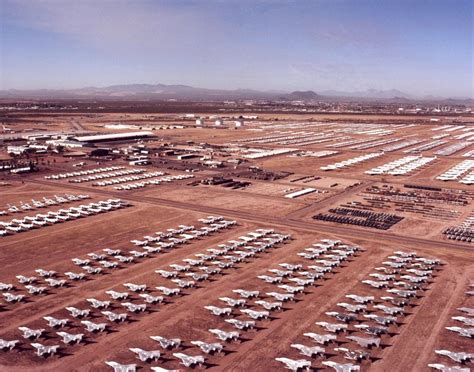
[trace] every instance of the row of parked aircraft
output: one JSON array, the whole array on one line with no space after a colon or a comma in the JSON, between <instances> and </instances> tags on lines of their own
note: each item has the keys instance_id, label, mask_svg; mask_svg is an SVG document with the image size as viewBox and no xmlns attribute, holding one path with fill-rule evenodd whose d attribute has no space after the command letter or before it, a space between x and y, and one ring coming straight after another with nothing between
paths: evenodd
<instances>
[{"instance_id":1,"label":"row of parked aircraft","mask_svg":"<svg viewBox=\"0 0 474 372\"><path fill-rule=\"evenodd\" d=\"M96 275L104 273L103 269L114 269L122 267L121 264L126 264L133 263L136 259L146 257L162 251L162 249L170 249L180 244L184 244L189 240L234 226L237 222L233 220L225 220L220 216L210 216L206 219L199 220L207 225L197 229L193 226L179 225L178 228L171 228L163 232L156 232L156 236L145 236L143 240L131 240L132 243L142 248L144 251L130 250L127 256L119 249L106 248L99 252L92 252L87 254L88 258L72 258L71 261L76 265L80 267L85 272L68 271L63 274L70 280L77 281L81 281L87 278L91 279ZM28 293L32 295L48 294L48 288L44 286L34 286L38 282L38 278L34 276L17 275L16 277L20 284L24 284ZM54 271L41 269L37 269L36 272L50 287L59 288L67 285L66 279L57 279L58 272ZM8 303L17 303L26 300L25 294L18 294L8 293L9 291L18 290L13 284L0 282L0 291L4 291L3 296ZM192 274L194 278L201 280L201 276L207 274ZM154 243L159 246L150 246ZM93 275L91 278L87 275Z\"/></svg>"},{"instance_id":2,"label":"row of parked aircraft","mask_svg":"<svg viewBox=\"0 0 474 372\"><path fill-rule=\"evenodd\" d=\"M177 175L170 175L161 177L156 179L152 179L147 181L125 184L125 185L113 187L117 190L129 190L138 189L146 187L150 185L158 185L162 183L166 183L171 182L177 180L182 180L192 178L194 177L194 175L188 174L181 174Z\"/></svg>"},{"instance_id":3,"label":"row of parked aircraft","mask_svg":"<svg viewBox=\"0 0 474 372\"><path fill-rule=\"evenodd\" d=\"M45 179L50 180L56 180L75 177L83 176L104 172L110 172L120 170L126 168L122 166L110 166L112 167L107 167L97 168L86 170L72 172L56 174L45 176L44 177Z\"/></svg>"},{"instance_id":4,"label":"row of parked aircraft","mask_svg":"<svg viewBox=\"0 0 474 372\"><path fill-rule=\"evenodd\" d=\"M73 318L77 318L88 334L107 332L111 324L122 323L128 319L130 314L142 313L147 310L147 306L163 302L164 297L152 294L146 284L139 284L127 282L123 284L127 291L109 290L105 292L111 300L104 300L93 298L87 298L86 301L91 308L81 308L70 306L65 308ZM84 269L88 268L101 269L90 266L93 261L107 263L114 263L107 260L107 256L115 258L121 256L121 250L107 248L101 253L90 252L87 259L73 258L72 262ZM210 216L203 221L209 225L203 228L210 228L215 232L235 225L236 221L226 220L222 217ZM66 284L66 280L57 278L58 273L52 270L36 269L37 275L42 278L45 282L62 286ZM63 331L56 333L65 345L80 343L85 339L85 333L71 333ZM170 229L165 233L157 233L158 240L173 238L177 234L196 230L194 226L181 225L177 228ZM51 328L56 330L66 327L70 327L72 320L67 318L58 318L51 316L45 316L44 319ZM19 328L25 339L36 340L46 335L45 328L34 329L26 327ZM37 354L43 356L54 355L59 349L59 345L45 345L35 342L36 346L30 344L37 349ZM38 277L18 275L17 280L26 287L38 282ZM25 295L14 295L8 291L17 290L13 284L0 283L0 290L4 291L4 295L19 296ZM6 350L12 350L19 340L0 340L0 346ZM98 322L91 318L93 309L99 310L101 315L111 323ZM133 292L137 293L144 303L138 304L132 302L128 291ZM85 273L66 272L65 275L78 280L85 278ZM118 300L125 311L111 310L112 300ZM191 281L177 280L176 284L181 287L188 286ZM177 293L169 293L167 287L157 287L161 289L164 295L172 295ZM174 269L185 270L184 265L173 265ZM45 287L35 287L41 293ZM147 239L147 244L152 243L152 239Z\"/></svg>"},{"instance_id":5,"label":"row of parked aircraft","mask_svg":"<svg viewBox=\"0 0 474 372\"><path fill-rule=\"evenodd\" d=\"M420 257L414 252L397 251L383 262L381 266L375 268L375 272L369 274L369 279L360 282L378 290L386 290L389 295L383 295L377 298L373 295L364 295L351 293L344 296L352 302L341 301L337 303L337 309L325 312L326 316L339 322L317 320L315 324L327 333L308 332L303 335L322 345L316 347L299 344L294 344L290 346L298 350L302 355L310 357L319 355L325 358L328 354L323 346L339 342L340 335L344 335L345 341L351 341L357 344L361 349L353 349L348 346L333 348L351 363L340 363L326 360L321 363L338 371L348 372L360 370L360 362L371 358L370 349L381 347L382 337L390 337L390 326L400 324L400 318L404 316L412 298L418 297L418 291L424 288L440 264L439 260ZM311 360L303 359L277 358L289 369L294 371L311 367ZM354 331L365 335L356 335Z\"/></svg>"},{"instance_id":6,"label":"row of parked aircraft","mask_svg":"<svg viewBox=\"0 0 474 372\"><path fill-rule=\"evenodd\" d=\"M427 364L430 368L444 372L456 371L457 372L470 372L470 368L465 364L474 361L474 352L466 352L458 349L463 346L461 338L456 343L458 351L454 351L443 349L435 350L435 354L445 357L461 365L449 365L442 363L433 363ZM462 324L462 326L455 325L445 327L448 331L455 332L460 337L464 337L466 350L472 350L472 340L474 337L474 308L461 307L456 309L463 315L452 316L450 319ZM466 296L473 296L474 292L469 290L465 292ZM469 288L473 288L474 284L470 283Z\"/></svg>"},{"instance_id":7,"label":"row of parked aircraft","mask_svg":"<svg viewBox=\"0 0 474 372\"><path fill-rule=\"evenodd\" d=\"M160 298L161 303L163 296L180 295L182 288L194 288L194 280L209 280L211 275L217 275L227 268L231 268L236 263L252 258L258 253L271 248L290 238L289 235L276 233L271 229L257 229L225 244L221 244L215 249L208 249L206 253L197 253L194 258L183 259L183 263L169 264L170 270L161 269L156 271L161 277L168 279L178 287L157 287L164 294ZM183 366L194 368L205 363L206 356L180 352L171 354L178 359ZM224 349L224 345L220 342L206 342L202 340L192 340L191 344L199 348L202 353L207 354L221 353ZM163 349L177 349L182 348L183 342L177 338L168 339L161 336L150 336L150 338L158 342ZM142 361L156 360L160 358L159 350L145 350L136 348L130 349ZM228 332L217 329L209 329L209 333L221 341L235 340L239 338L239 331ZM222 298L219 300L234 305L245 302L245 298L251 298L257 294L255 292L238 289L233 292L239 295L240 299ZM121 364L115 361L109 361L106 363L117 371L136 371L137 364ZM228 319L228 323L238 329L249 329L255 321L245 321L234 319ZM242 314L251 317L259 318L266 315L266 311L256 312L249 309L242 309ZM210 223L222 222L219 217L210 216L204 219L199 222ZM167 371L169 370L159 367L151 367L157 371ZM212 312L219 307L208 306L208 310ZM125 297L126 293L114 293L113 295ZM192 276L192 281L185 279ZM204 275L198 272L203 271Z\"/></svg>"},{"instance_id":8,"label":"row of parked aircraft","mask_svg":"<svg viewBox=\"0 0 474 372\"><path fill-rule=\"evenodd\" d=\"M139 180L152 178L162 176L166 173L164 173L160 171L156 171L154 172L150 172L139 174L123 177L119 177L94 183L93 186L99 186L101 187L115 185L128 182L137 181Z\"/></svg>"},{"instance_id":9,"label":"row of parked aircraft","mask_svg":"<svg viewBox=\"0 0 474 372\"><path fill-rule=\"evenodd\" d=\"M33 216L26 216L21 219L13 219L8 222L0 222L0 236L5 236L10 234L23 232L42 227L97 214L111 211L130 206L130 204L120 199L107 199L109 200L104 200L76 206L65 209L61 209L57 211L51 211Z\"/></svg>"},{"instance_id":10,"label":"row of parked aircraft","mask_svg":"<svg viewBox=\"0 0 474 372\"><path fill-rule=\"evenodd\" d=\"M11 213L20 213L28 210L32 210L62 204L69 203L91 198L89 195L80 195L66 194L62 196L56 195L50 198L44 197L40 200L32 199L28 202L19 201L19 205L8 204L5 210L0 210L0 216L7 215Z\"/></svg>"}]
</instances>

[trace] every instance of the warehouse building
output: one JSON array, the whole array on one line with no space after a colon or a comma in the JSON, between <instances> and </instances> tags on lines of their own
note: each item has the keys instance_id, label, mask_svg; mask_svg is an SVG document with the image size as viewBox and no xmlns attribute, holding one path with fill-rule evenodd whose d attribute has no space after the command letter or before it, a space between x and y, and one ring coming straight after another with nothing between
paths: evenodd
<instances>
[{"instance_id":1,"label":"warehouse building","mask_svg":"<svg viewBox=\"0 0 474 372\"><path fill-rule=\"evenodd\" d=\"M141 131L139 132L128 132L124 133L104 134L85 136L80 136L74 137L74 140L81 142L91 143L104 142L118 141L135 140L150 138L154 136L153 132L147 131Z\"/></svg>"}]
</instances>

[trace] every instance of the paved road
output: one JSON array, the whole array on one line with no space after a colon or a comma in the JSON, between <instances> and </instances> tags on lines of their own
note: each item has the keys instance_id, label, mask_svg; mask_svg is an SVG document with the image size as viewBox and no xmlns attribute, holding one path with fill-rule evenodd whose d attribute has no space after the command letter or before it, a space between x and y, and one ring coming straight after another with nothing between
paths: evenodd
<instances>
[{"instance_id":1,"label":"paved road","mask_svg":"<svg viewBox=\"0 0 474 372\"><path fill-rule=\"evenodd\" d=\"M370 231L353 227L348 225L332 225L317 221L307 222L285 217L273 217L268 215L254 214L246 212L217 207L197 205L192 203L175 201L154 197L142 196L131 193L80 186L76 184L62 183L37 179L33 179L28 182L58 187L61 186L68 189L80 191L85 193L92 192L116 198L121 198L126 200L190 210L204 213L215 214L261 223L265 223L304 230L335 234L348 237L376 241L383 241L394 242L409 247L436 248L442 248L467 251L474 250L468 243L432 240L409 236L398 235L385 231L380 230Z\"/></svg>"}]
</instances>

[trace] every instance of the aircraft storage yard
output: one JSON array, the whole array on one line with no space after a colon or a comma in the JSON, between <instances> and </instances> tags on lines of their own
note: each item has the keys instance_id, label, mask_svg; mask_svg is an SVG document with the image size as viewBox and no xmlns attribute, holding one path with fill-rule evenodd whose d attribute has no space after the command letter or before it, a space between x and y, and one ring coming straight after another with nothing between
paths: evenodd
<instances>
[{"instance_id":1,"label":"aircraft storage yard","mask_svg":"<svg viewBox=\"0 0 474 372\"><path fill-rule=\"evenodd\" d=\"M0 372L331 372L474 372L474 0L296 0L0 0Z\"/></svg>"},{"instance_id":2,"label":"aircraft storage yard","mask_svg":"<svg viewBox=\"0 0 474 372\"><path fill-rule=\"evenodd\" d=\"M304 370L422 371L457 366L464 372L473 367L474 266L472 252L474 248L473 180L474 118L471 113L438 115L356 114L316 114L260 112L225 113L226 109L193 113L114 112L114 104L105 104L106 110L94 108L80 112L46 109L39 113L20 108L4 113L0 167L0 261L0 371L76 370L114 371L155 370L265 371Z\"/></svg>"}]
</instances>

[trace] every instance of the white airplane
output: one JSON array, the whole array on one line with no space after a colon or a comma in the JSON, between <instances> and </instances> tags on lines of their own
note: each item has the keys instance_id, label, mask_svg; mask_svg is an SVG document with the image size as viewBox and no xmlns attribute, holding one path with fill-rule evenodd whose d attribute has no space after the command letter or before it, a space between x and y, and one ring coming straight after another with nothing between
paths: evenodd
<instances>
[{"instance_id":1,"label":"white airplane","mask_svg":"<svg viewBox=\"0 0 474 372\"><path fill-rule=\"evenodd\" d=\"M361 282L370 286L378 289L381 288L386 288L390 286L390 283L387 281L380 281L366 280L362 280Z\"/></svg>"},{"instance_id":2,"label":"white airplane","mask_svg":"<svg viewBox=\"0 0 474 372\"><path fill-rule=\"evenodd\" d=\"M357 316L353 314L347 314L336 312L325 312L326 315L336 318L336 319L345 323L349 323L357 320Z\"/></svg>"},{"instance_id":3,"label":"white airplane","mask_svg":"<svg viewBox=\"0 0 474 372\"><path fill-rule=\"evenodd\" d=\"M70 319L58 319L50 316L46 316L42 318L47 321L49 326L53 328L57 328L64 327L68 324L69 320Z\"/></svg>"},{"instance_id":4,"label":"white airplane","mask_svg":"<svg viewBox=\"0 0 474 372\"><path fill-rule=\"evenodd\" d=\"M93 308L98 308L96 309L103 308L108 308L110 305L110 301L102 301L92 298L87 298L89 299L85 299L89 302Z\"/></svg>"},{"instance_id":5,"label":"white airplane","mask_svg":"<svg viewBox=\"0 0 474 372\"><path fill-rule=\"evenodd\" d=\"M0 282L0 290L5 291L9 291L14 289L14 288L13 284L8 284Z\"/></svg>"},{"instance_id":6,"label":"white airplane","mask_svg":"<svg viewBox=\"0 0 474 372\"><path fill-rule=\"evenodd\" d=\"M231 291L238 294L242 297L247 298L251 298L258 297L259 295L259 291L249 291L241 289L236 289Z\"/></svg>"},{"instance_id":7,"label":"white airplane","mask_svg":"<svg viewBox=\"0 0 474 372\"><path fill-rule=\"evenodd\" d=\"M403 314L404 310L403 308L399 307L391 307L380 304L376 304L378 305L374 305L373 307L380 310L385 313L392 315L401 314Z\"/></svg>"},{"instance_id":8,"label":"white airplane","mask_svg":"<svg viewBox=\"0 0 474 372\"><path fill-rule=\"evenodd\" d=\"M452 327L444 327L448 330L455 332L464 337L471 338L473 338L474 336L474 328L468 328L470 329L459 327L454 326Z\"/></svg>"},{"instance_id":9,"label":"white airplane","mask_svg":"<svg viewBox=\"0 0 474 372\"><path fill-rule=\"evenodd\" d=\"M130 263L134 261L134 257L132 256L126 256L118 255L114 257L119 261L123 263Z\"/></svg>"},{"instance_id":10,"label":"white airplane","mask_svg":"<svg viewBox=\"0 0 474 372\"><path fill-rule=\"evenodd\" d=\"M405 258L413 258L417 256L417 253L415 252L410 252L398 251L394 251L396 252L392 252L395 254Z\"/></svg>"},{"instance_id":11,"label":"white airplane","mask_svg":"<svg viewBox=\"0 0 474 372\"><path fill-rule=\"evenodd\" d=\"M118 263L116 262L111 262L103 260L98 262L100 263L99 264L103 266L105 268L116 268L118 267Z\"/></svg>"},{"instance_id":12,"label":"white airplane","mask_svg":"<svg viewBox=\"0 0 474 372\"><path fill-rule=\"evenodd\" d=\"M299 371L304 369L308 371L311 369L311 361L306 360L304 359L294 360L289 358L283 357L278 357L280 358L275 358L275 360L284 364L285 364L285 368L295 372Z\"/></svg>"},{"instance_id":13,"label":"white airplane","mask_svg":"<svg viewBox=\"0 0 474 372\"><path fill-rule=\"evenodd\" d=\"M380 347L381 338L370 338L355 336L346 336L346 338L355 342L361 346L365 348L370 348L374 346L376 347Z\"/></svg>"},{"instance_id":14,"label":"white airplane","mask_svg":"<svg viewBox=\"0 0 474 372\"><path fill-rule=\"evenodd\" d=\"M40 337L42 337L41 336L45 330L46 329L33 329L26 327L22 326L17 328L23 333L23 337L26 339L36 339Z\"/></svg>"},{"instance_id":15,"label":"white airplane","mask_svg":"<svg viewBox=\"0 0 474 372\"><path fill-rule=\"evenodd\" d=\"M367 305L359 304L355 305L342 302L343 303L337 303L337 306L341 307L350 312L356 313L361 312L363 312L367 310Z\"/></svg>"},{"instance_id":16,"label":"white airplane","mask_svg":"<svg viewBox=\"0 0 474 372\"><path fill-rule=\"evenodd\" d=\"M365 333L377 336L388 333L388 328L386 327L379 327L371 326L364 324L357 324L359 325L354 325L354 327L363 330Z\"/></svg>"},{"instance_id":17,"label":"white airplane","mask_svg":"<svg viewBox=\"0 0 474 372\"><path fill-rule=\"evenodd\" d=\"M286 271L281 270L277 269L269 269L268 271L274 274L278 277L285 277L292 276L293 274L293 272L288 270Z\"/></svg>"},{"instance_id":18,"label":"white airplane","mask_svg":"<svg viewBox=\"0 0 474 372\"><path fill-rule=\"evenodd\" d=\"M36 277L28 277L21 275L17 275L16 277L21 284L30 284L36 281Z\"/></svg>"},{"instance_id":19,"label":"white airplane","mask_svg":"<svg viewBox=\"0 0 474 372\"><path fill-rule=\"evenodd\" d=\"M345 372L358 371L360 370L360 366L352 364L346 363L348 364L342 364L331 361L323 361L322 364L332 368L336 370L338 372Z\"/></svg>"},{"instance_id":20,"label":"white airplane","mask_svg":"<svg viewBox=\"0 0 474 372\"><path fill-rule=\"evenodd\" d=\"M173 264L168 265L175 270L179 272L188 271L191 269L190 265L185 265Z\"/></svg>"},{"instance_id":21,"label":"white airplane","mask_svg":"<svg viewBox=\"0 0 474 372\"><path fill-rule=\"evenodd\" d=\"M69 279L74 280L81 280L85 279L86 275L87 274L81 273L74 273L70 271L66 272L68 273L64 273Z\"/></svg>"},{"instance_id":22,"label":"white airplane","mask_svg":"<svg viewBox=\"0 0 474 372\"><path fill-rule=\"evenodd\" d=\"M208 331L213 334L218 338L223 341L236 340L238 340L240 336L239 332L236 331L228 332L222 330L216 329L209 329Z\"/></svg>"},{"instance_id":23,"label":"white airplane","mask_svg":"<svg viewBox=\"0 0 474 372\"><path fill-rule=\"evenodd\" d=\"M387 266L391 266L390 267L398 269L402 268L406 266L406 263L400 262L385 261L381 263Z\"/></svg>"},{"instance_id":24,"label":"white airplane","mask_svg":"<svg viewBox=\"0 0 474 372\"><path fill-rule=\"evenodd\" d=\"M157 253L161 252L161 248L159 247L154 247L146 246L141 247L149 253L151 254L156 253Z\"/></svg>"},{"instance_id":25,"label":"white airplane","mask_svg":"<svg viewBox=\"0 0 474 372\"><path fill-rule=\"evenodd\" d=\"M134 250L131 250L129 253L133 255L134 257L139 258L147 257L149 254L149 252L147 251L142 251L142 252Z\"/></svg>"},{"instance_id":26,"label":"white airplane","mask_svg":"<svg viewBox=\"0 0 474 372\"><path fill-rule=\"evenodd\" d=\"M213 267L213 268L205 266L200 267L198 268L203 271L207 274L210 275L218 274L223 270L217 267Z\"/></svg>"},{"instance_id":27,"label":"white airplane","mask_svg":"<svg viewBox=\"0 0 474 372\"><path fill-rule=\"evenodd\" d=\"M296 293L302 293L304 290L304 286L298 286L282 285L278 285L278 288L280 288L288 292L289 293L295 294Z\"/></svg>"},{"instance_id":28,"label":"white airplane","mask_svg":"<svg viewBox=\"0 0 474 372\"><path fill-rule=\"evenodd\" d=\"M207 354L214 353L219 353L223 351L223 345L219 343L208 343L201 341L191 341L191 344L198 346L201 350Z\"/></svg>"},{"instance_id":29,"label":"white airplane","mask_svg":"<svg viewBox=\"0 0 474 372\"><path fill-rule=\"evenodd\" d=\"M53 355L56 353L59 347L59 345L50 345L52 346L43 345L39 343L33 343L30 345L37 349L37 352L36 352L38 356Z\"/></svg>"},{"instance_id":30,"label":"white airplane","mask_svg":"<svg viewBox=\"0 0 474 372\"><path fill-rule=\"evenodd\" d=\"M240 311L253 319L259 320L261 319L265 319L269 317L269 311L258 311L247 309L241 309Z\"/></svg>"},{"instance_id":31,"label":"white airplane","mask_svg":"<svg viewBox=\"0 0 474 372\"><path fill-rule=\"evenodd\" d=\"M222 316L227 316L231 314L232 312L232 308L228 307L222 308L214 306L204 306L204 308L210 311L213 315Z\"/></svg>"},{"instance_id":32,"label":"white airplane","mask_svg":"<svg viewBox=\"0 0 474 372\"><path fill-rule=\"evenodd\" d=\"M137 354L139 360L143 361L144 362L152 361L156 361L160 358L161 354L159 350L148 351L140 348L129 348L129 350L136 354Z\"/></svg>"},{"instance_id":33,"label":"white airplane","mask_svg":"<svg viewBox=\"0 0 474 372\"><path fill-rule=\"evenodd\" d=\"M314 347L307 346L300 344L291 344L290 346L300 351L301 354L307 356L312 357L315 355L321 355L325 353L325 349L321 347L317 346L312 346Z\"/></svg>"},{"instance_id":34,"label":"white airplane","mask_svg":"<svg viewBox=\"0 0 474 372\"><path fill-rule=\"evenodd\" d=\"M6 301L11 303L15 302L19 302L23 300L25 297L26 296L21 294L15 295L14 295L10 293L4 293L1 295L3 295Z\"/></svg>"},{"instance_id":35,"label":"white airplane","mask_svg":"<svg viewBox=\"0 0 474 372\"><path fill-rule=\"evenodd\" d=\"M185 288L189 288L194 287L195 283L194 281L187 281L179 279L172 279L170 280L179 286L177 287Z\"/></svg>"},{"instance_id":36,"label":"white airplane","mask_svg":"<svg viewBox=\"0 0 474 372\"><path fill-rule=\"evenodd\" d=\"M383 272L390 275L398 274L400 271L400 269L396 269L394 268L390 269L384 266L380 266L382 267L375 267L375 270Z\"/></svg>"},{"instance_id":37,"label":"white airplane","mask_svg":"<svg viewBox=\"0 0 474 372\"><path fill-rule=\"evenodd\" d=\"M263 307L267 310L271 311L275 310L279 310L281 309L283 305L282 302L268 302L263 300L262 300L255 301L255 304L260 305Z\"/></svg>"},{"instance_id":38,"label":"white airplane","mask_svg":"<svg viewBox=\"0 0 474 372\"><path fill-rule=\"evenodd\" d=\"M171 278L176 277L178 276L178 272L176 271L157 270L156 270L154 271L162 276L162 277L167 278Z\"/></svg>"},{"instance_id":39,"label":"white airplane","mask_svg":"<svg viewBox=\"0 0 474 372\"><path fill-rule=\"evenodd\" d=\"M461 322L467 326L474 327L474 320L473 318L469 318L462 316L457 316L450 318L452 319Z\"/></svg>"},{"instance_id":40,"label":"white airplane","mask_svg":"<svg viewBox=\"0 0 474 372\"><path fill-rule=\"evenodd\" d=\"M116 322L123 322L127 319L128 315L125 313L116 313L109 311L103 311L101 312L109 321Z\"/></svg>"},{"instance_id":41,"label":"white airplane","mask_svg":"<svg viewBox=\"0 0 474 372\"><path fill-rule=\"evenodd\" d=\"M428 364L428 367L444 372L470 372L470 368L466 367L452 366L452 367L439 363L435 363L431 364Z\"/></svg>"},{"instance_id":42,"label":"white airplane","mask_svg":"<svg viewBox=\"0 0 474 372\"><path fill-rule=\"evenodd\" d=\"M167 349L174 348L178 348L181 344L181 340L177 338L173 339L169 339L159 336L151 336L149 337L155 341L159 342L162 348Z\"/></svg>"},{"instance_id":43,"label":"white airplane","mask_svg":"<svg viewBox=\"0 0 474 372\"><path fill-rule=\"evenodd\" d=\"M12 340L8 341L3 339L0 339L0 350L7 350L11 351L16 345L19 341L20 340Z\"/></svg>"},{"instance_id":44,"label":"white airplane","mask_svg":"<svg viewBox=\"0 0 474 372\"><path fill-rule=\"evenodd\" d=\"M294 294L288 293L269 292L267 292L266 295L273 297L277 300L283 302L289 301L290 300L294 300Z\"/></svg>"},{"instance_id":45,"label":"white airplane","mask_svg":"<svg viewBox=\"0 0 474 372\"><path fill-rule=\"evenodd\" d=\"M128 298L129 294L128 292L118 292L113 290L109 290L105 292L105 293L109 295L115 300L122 300Z\"/></svg>"},{"instance_id":46,"label":"white airplane","mask_svg":"<svg viewBox=\"0 0 474 372\"><path fill-rule=\"evenodd\" d=\"M279 276L272 276L264 275L260 275L256 277L259 279L263 279L262 280L267 283L274 284L281 283L281 282L283 279L283 277Z\"/></svg>"},{"instance_id":47,"label":"white airplane","mask_svg":"<svg viewBox=\"0 0 474 372\"><path fill-rule=\"evenodd\" d=\"M225 319L225 322L234 325L235 328L243 330L251 329L255 327L255 321L244 321L236 319Z\"/></svg>"},{"instance_id":48,"label":"white airplane","mask_svg":"<svg viewBox=\"0 0 474 372\"><path fill-rule=\"evenodd\" d=\"M90 321L81 321L81 322L86 328L89 332L103 332L106 330L107 324L105 323L94 323Z\"/></svg>"},{"instance_id":49,"label":"white airplane","mask_svg":"<svg viewBox=\"0 0 474 372\"><path fill-rule=\"evenodd\" d=\"M419 257L420 258L415 258L415 261L420 262L426 265L437 265L441 264L441 260L437 259L430 259Z\"/></svg>"},{"instance_id":50,"label":"white airplane","mask_svg":"<svg viewBox=\"0 0 474 372\"><path fill-rule=\"evenodd\" d=\"M74 259L71 259L73 263L79 266L83 266L88 265L90 264L90 260L86 259L72 258Z\"/></svg>"},{"instance_id":51,"label":"white airplane","mask_svg":"<svg viewBox=\"0 0 474 372\"><path fill-rule=\"evenodd\" d=\"M387 281L394 280L396 278L395 275L385 275L377 273L372 273L368 275L371 277L373 277L381 281Z\"/></svg>"},{"instance_id":52,"label":"white airplane","mask_svg":"<svg viewBox=\"0 0 474 372\"><path fill-rule=\"evenodd\" d=\"M105 363L114 369L114 372L136 372L136 364L121 364L114 361L106 361Z\"/></svg>"},{"instance_id":53,"label":"white airplane","mask_svg":"<svg viewBox=\"0 0 474 372\"><path fill-rule=\"evenodd\" d=\"M194 280L196 281L200 281L207 280L209 276L208 275L208 274L189 273L188 273L185 273L185 275L190 277Z\"/></svg>"},{"instance_id":54,"label":"white airplane","mask_svg":"<svg viewBox=\"0 0 474 372\"><path fill-rule=\"evenodd\" d=\"M472 360L474 360L474 353L458 352L453 352L446 350L435 350L436 354L445 356L459 363L463 363L463 364Z\"/></svg>"},{"instance_id":55,"label":"white airplane","mask_svg":"<svg viewBox=\"0 0 474 372\"><path fill-rule=\"evenodd\" d=\"M102 250L108 255L112 256L119 255L121 252L120 248L115 250L107 248Z\"/></svg>"},{"instance_id":56,"label":"white airplane","mask_svg":"<svg viewBox=\"0 0 474 372\"><path fill-rule=\"evenodd\" d=\"M461 311L468 314L470 316L474 316L474 308L462 307L461 308L457 308L457 310Z\"/></svg>"},{"instance_id":57,"label":"white airplane","mask_svg":"<svg viewBox=\"0 0 474 372\"><path fill-rule=\"evenodd\" d=\"M235 299L227 297L221 297L218 299L226 303L230 306L235 307L244 306L246 302L246 300L244 299Z\"/></svg>"},{"instance_id":58,"label":"white airplane","mask_svg":"<svg viewBox=\"0 0 474 372\"><path fill-rule=\"evenodd\" d=\"M397 296L405 298L412 297L416 296L416 291L414 290L409 290L391 289L387 289L387 292L390 293L396 294Z\"/></svg>"},{"instance_id":59,"label":"white airplane","mask_svg":"<svg viewBox=\"0 0 474 372\"><path fill-rule=\"evenodd\" d=\"M83 269L88 273L93 275L100 274L102 272L102 268L96 267L87 266L83 266Z\"/></svg>"},{"instance_id":60,"label":"white airplane","mask_svg":"<svg viewBox=\"0 0 474 372\"><path fill-rule=\"evenodd\" d=\"M66 284L66 280L62 279L58 279L48 278L44 280L52 287L56 287L55 288L64 286Z\"/></svg>"},{"instance_id":61,"label":"white airplane","mask_svg":"<svg viewBox=\"0 0 474 372\"><path fill-rule=\"evenodd\" d=\"M104 260L105 259L105 255L101 254L91 253L86 254L92 259L98 261Z\"/></svg>"},{"instance_id":62,"label":"white airplane","mask_svg":"<svg viewBox=\"0 0 474 372\"><path fill-rule=\"evenodd\" d=\"M348 325L346 324L328 323L330 322L319 321L321 322L315 322L315 324L320 326L327 330L327 331L335 333L343 332L347 331L348 327Z\"/></svg>"},{"instance_id":63,"label":"white airplane","mask_svg":"<svg viewBox=\"0 0 474 372\"><path fill-rule=\"evenodd\" d=\"M396 322L397 318L392 316L380 316L373 314L364 314L363 316L366 318L374 320L376 323L384 325L392 324L392 323Z\"/></svg>"},{"instance_id":64,"label":"white airplane","mask_svg":"<svg viewBox=\"0 0 474 372\"><path fill-rule=\"evenodd\" d=\"M402 279L410 281L408 282L417 283L421 283L426 282L429 278L426 276L417 276L407 275L403 275L399 277Z\"/></svg>"},{"instance_id":65,"label":"white airplane","mask_svg":"<svg viewBox=\"0 0 474 372\"><path fill-rule=\"evenodd\" d=\"M329 260L317 259L319 260L315 260L315 262L319 263L326 267L333 268L340 265L340 261L334 260Z\"/></svg>"},{"instance_id":66,"label":"white airplane","mask_svg":"<svg viewBox=\"0 0 474 372\"><path fill-rule=\"evenodd\" d=\"M354 360L359 362L365 359L368 359L370 355L366 352L361 350L356 350L354 351L343 347L339 347L334 349L334 351L342 352L344 353L344 357L345 359Z\"/></svg>"},{"instance_id":67,"label":"white airplane","mask_svg":"<svg viewBox=\"0 0 474 372\"><path fill-rule=\"evenodd\" d=\"M411 269L407 269L406 271L416 275L420 277L428 276L432 275L433 270L425 270Z\"/></svg>"},{"instance_id":68,"label":"white airplane","mask_svg":"<svg viewBox=\"0 0 474 372\"><path fill-rule=\"evenodd\" d=\"M149 294L143 293L139 294L139 296L143 298L146 303L153 304L160 303L165 299L161 296L154 296Z\"/></svg>"},{"instance_id":69,"label":"white airplane","mask_svg":"<svg viewBox=\"0 0 474 372\"><path fill-rule=\"evenodd\" d=\"M66 344L76 343L80 343L82 340L84 335L82 334L72 334L65 332L57 332L57 335L61 337L62 337L62 342Z\"/></svg>"},{"instance_id":70,"label":"white airplane","mask_svg":"<svg viewBox=\"0 0 474 372\"><path fill-rule=\"evenodd\" d=\"M202 365L204 362L204 357L202 356L192 356L182 353L173 353L173 356L181 360L181 364L185 365L187 367L193 367L197 365Z\"/></svg>"},{"instance_id":71,"label":"white airplane","mask_svg":"<svg viewBox=\"0 0 474 372\"><path fill-rule=\"evenodd\" d=\"M156 289L160 290L162 293L168 296L179 295L181 291L179 288L170 288L163 286L158 286L160 287L156 287Z\"/></svg>"},{"instance_id":72,"label":"white airplane","mask_svg":"<svg viewBox=\"0 0 474 372\"><path fill-rule=\"evenodd\" d=\"M332 271L332 268L327 266L323 267L315 265L310 265L312 266L308 266L308 269L314 270L319 273L327 273Z\"/></svg>"},{"instance_id":73,"label":"white airplane","mask_svg":"<svg viewBox=\"0 0 474 372\"><path fill-rule=\"evenodd\" d=\"M67 309L71 314L73 317L78 318L85 317L89 316L90 310L88 309L78 309L74 307L66 307L66 311Z\"/></svg>"},{"instance_id":74,"label":"white airplane","mask_svg":"<svg viewBox=\"0 0 474 372\"><path fill-rule=\"evenodd\" d=\"M299 286L308 286L314 284L315 280L313 279L309 279L293 278L289 278L288 280L293 282L297 284Z\"/></svg>"},{"instance_id":75,"label":"white airplane","mask_svg":"<svg viewBox=\"0 0 474 372\"><path fill-rule=\"evenodd\" d=\"M30 294L34 295L41 294L45 292L47 288L45 287L41 287L30 285L25 285L25 287L28 291Z\"/></svg>"},{"instance_id":76,"label":"white airplane","mask_svg":"<svg viewBox=\"0 0 474 372\"><path fill-rule=\"evenodd\" d=\"M325 345L336 340L337 338L335 335L329 334L322 335L314 333L304 333L303 335L310 338L317 343Z\"/></svg>"},{"instance_id":77,"label":"white airplane","mask_svg":"<svg viewBox=\"0 0 474 372\"><path fill-rule=\"evenodd\" d=\"M41 269L36 269L35 272L42 277L52 277L56 275L56 272L54 271L49 271Z\"/></svg>"},{"instance_id":78,"label":"white airplane","mask_svg":"<svg viewBox=\"0 0 474 372\"><path fill-rule=\"evenodd\" d=\"M302 269L302 265L300 264L296 264L282 263L278 265L280 266L287 270L292 271L296 271Z\"/></svg>"},{"instance_id":79,"label":"white airplane","mask_svg":"<svg viewBox=\"0 0 474 372\"><path fill-rule=\"evenodd\" d=\"M121 305L125 307L129 311L135 313L142 312L146 311L147 305L145 304L135 304L128 302L124 303L121 303Z\"/></svg>"}]
</instances>

